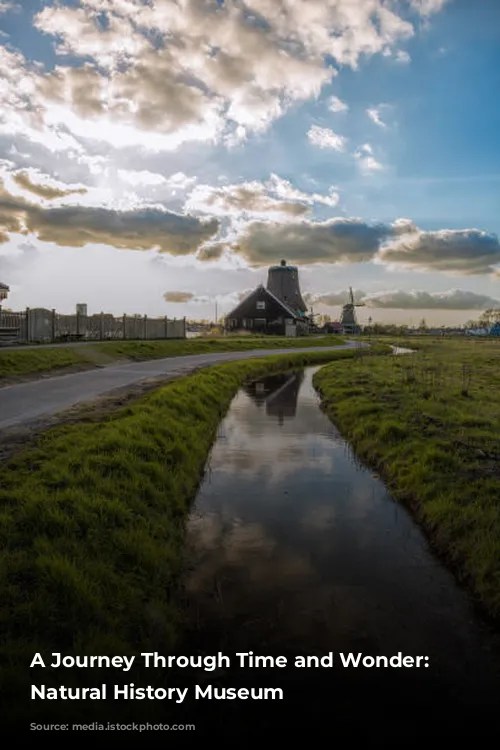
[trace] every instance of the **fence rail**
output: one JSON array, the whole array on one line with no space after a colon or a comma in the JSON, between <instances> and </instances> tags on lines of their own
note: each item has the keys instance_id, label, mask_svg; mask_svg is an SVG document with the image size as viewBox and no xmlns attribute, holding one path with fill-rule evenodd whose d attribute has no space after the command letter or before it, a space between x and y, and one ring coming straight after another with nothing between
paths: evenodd
<instances>
[{"instance_id":1,"label":"fence rail","mask_svg":"<svg viewBox=\"0 0 500 750\"><path fill-rule=\"evenodd\" d=\"M153 340L186 338L186 319L153 318L147 316L127 315L116 317L111 314L102 313L89 316L80 314L68 315L60 314L55 311L41 308L30 309L20 312L3 311L0 306L0 343L50 343L77 340L89 341L126 340Z\"/></svg>"}]
</instances>

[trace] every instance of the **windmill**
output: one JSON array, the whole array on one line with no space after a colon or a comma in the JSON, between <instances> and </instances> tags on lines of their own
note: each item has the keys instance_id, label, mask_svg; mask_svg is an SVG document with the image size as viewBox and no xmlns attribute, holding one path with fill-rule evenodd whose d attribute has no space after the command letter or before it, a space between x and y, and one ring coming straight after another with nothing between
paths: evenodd
<instances>
[{"instance_id":1,"label":"windmill","mask_svg":"<svg viewBox=\"0 0 500 750\"><path fill-rule=\"evenodd\" d=\"M349 289L349 302L343 306L340 322L343 328L345 333L352 334L357 334L361 332L361 329L357 321L355 307L364 306L364 303L355 303L352 290L352 286Z\"/></svg>"}]
</instances>

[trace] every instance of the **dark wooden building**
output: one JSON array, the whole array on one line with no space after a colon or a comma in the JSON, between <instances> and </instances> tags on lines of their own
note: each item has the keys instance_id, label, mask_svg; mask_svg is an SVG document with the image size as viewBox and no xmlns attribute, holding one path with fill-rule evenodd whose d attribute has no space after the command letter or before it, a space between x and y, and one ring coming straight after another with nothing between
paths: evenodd
<instances>
[{"instance_id":1,"label":"dark wooden building","mask_svg":"<svg viewBox=\"0 0 500 750\"><path fill-rule=\"evenodd\" d=\"M232 311L226 317L225 328L229 331L246 330L253 333L284 335L293 336L306 334L308 330L308 322L303 313L288 306L264 286L260 285L252 292Z\"/></svg>"}]
</instances>

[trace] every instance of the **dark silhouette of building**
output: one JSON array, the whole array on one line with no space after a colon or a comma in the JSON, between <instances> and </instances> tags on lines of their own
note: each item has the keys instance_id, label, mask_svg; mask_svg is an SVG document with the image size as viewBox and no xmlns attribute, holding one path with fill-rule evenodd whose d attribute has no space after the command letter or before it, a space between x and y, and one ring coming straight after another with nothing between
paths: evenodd
<instances>
[{"instance_id":1,"label":"dark silhouette of building","mask_svg":"<svg viewBox=\"0 0 500 750\"><path fill-rule=\"evenodd\" d=\"M259 406L265 406L266 415L277 418L281 425L285 419L295 418L299 391L305 374L301 371L270 376L243 387L248 396Z\"/></svg>"},{"instance_id":2,"label":"dark silhouette of building","mask_svg":"<svg viewBox=\"0 0 500 750\"><path fill-rule=\"evenodd\" d=\"M225 328L230 331L245 330L256 333L272 334L293 336L306 334L309 329L310 321L306 314L307 308L302 298L299 283L297 267L287 265L284 259L279 266L274 266L269 269L267 287L261 284L243 300L226 317Z\"/></svg>"}]
</instances>

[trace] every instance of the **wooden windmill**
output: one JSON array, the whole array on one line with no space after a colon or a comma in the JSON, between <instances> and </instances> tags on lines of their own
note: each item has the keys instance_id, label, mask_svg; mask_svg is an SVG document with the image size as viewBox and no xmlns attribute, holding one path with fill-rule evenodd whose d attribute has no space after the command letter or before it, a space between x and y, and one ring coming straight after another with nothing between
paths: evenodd
<instances>
[{"instance_id":1,"label":"wooden windmill","mask_svg":"<svg viewBox=\"0 0 500 750\"><path fill-rule=\"evenodd\" d=\"M360 334L361 329L357 321L356 312L356 307L364 306L364 303L355 303L352 290L352 286L349 289L349 302L343 306L340 322L343 328L345 333L352 334Z\"/></svg>"}]
</instances>

